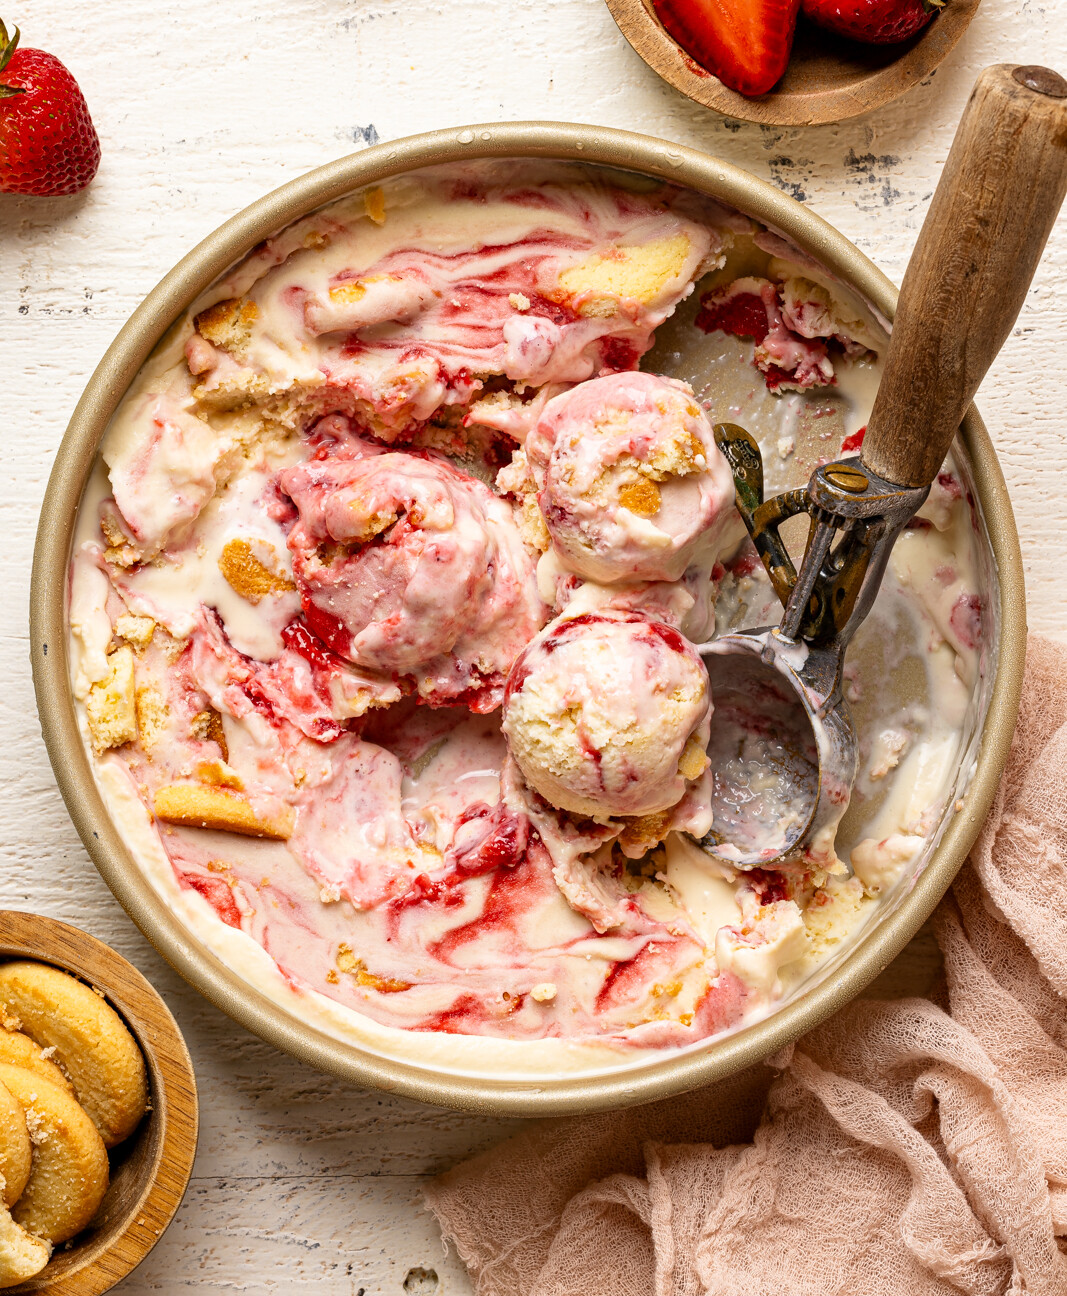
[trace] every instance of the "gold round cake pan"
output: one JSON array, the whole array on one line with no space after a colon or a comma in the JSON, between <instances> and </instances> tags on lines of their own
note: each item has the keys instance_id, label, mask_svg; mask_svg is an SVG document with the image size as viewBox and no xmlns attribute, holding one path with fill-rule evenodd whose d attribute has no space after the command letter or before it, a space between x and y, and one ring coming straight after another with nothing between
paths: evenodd
<instances>
[{"instance_id":1,"label":"gold round cake pan","mask_svg":"<svg viewBox=\"0 0 1067 1296\"><path fill-rule=\"evenodd\" d=\"M131 381L165 332L202 291L254 246L294 220L352 191L427 166L484 158L563 159L636 172L701 192L754 218L791 241L863 297L878 316L892 320L897 290L867 258L828 223L774 187L715 157L639 134L577 125L532 122L481 125L427 133L371 148L313 171L269 194L229 220L180 261L133 313L93 374L70 422L49 481L36 541L31 592L31 658L44 738L67 808L97 868L140 929L177 971L211 1002L260 1037L312 1065L356 1083L401 1093L434 1104L487 1112L539 1115L594 1111L658 1099L724 1078L780 1049L852 999L903 949L937 904L962 863L987 813L1008 752L1017 711L1025 654L1025 598L1019 542L1005 484L985 427L973 407L963 425L957 447L986 541L992 634L973 739L959 757L956 800L925 868L839 961L771 1015L732 1034L677 1052L638 1056L627 1069L540 1078L462 1075L407 1057L388 1057L337 1037L287 1012L222 962L171 910L138 868L104 806L79 732L69 676L66 611L67 571L78 508L108 422Z\"/></svg>"},{"instance_id":2,"label":"gold round cake pan","mask_svg":"<svg viewBox=\"0 0 1067 1296\"><path fill-rule=\"evenodd\" d=\"M179 1028L159 994L136 968L102 941L64 922L30 913L0 910L0 962L25 958L50 965L74 975L97 990L123 1018L144 1056L148 1077L149 1109L132 1136L111 1150L110 1182L97 1214L85 1230L55 1252L46 1267L32 1279L5 1289L5 1295L96 1296L111 1289L144 1259L167 1229L184 1196L192 1170L198 1135L198 1097L192 1064Z\"/></svg>"}]
</instances>

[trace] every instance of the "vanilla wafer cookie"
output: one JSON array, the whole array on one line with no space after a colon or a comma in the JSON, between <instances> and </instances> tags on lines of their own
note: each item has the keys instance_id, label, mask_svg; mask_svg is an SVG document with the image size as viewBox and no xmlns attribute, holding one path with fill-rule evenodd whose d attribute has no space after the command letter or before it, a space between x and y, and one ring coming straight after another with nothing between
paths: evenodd
<instances>
[{"instance_id":1,"label":"vanilla wafer cookie","mask_svg":"<svg viewBox=\"0 0 1067 1296\"><path fill-rule=\"evenodd\" d=\"M109 1182L109 1167L106 1149L92 1121L72 1095L38 1075L21 1068L0 1064L0 1081L22 1105L33 1146L31 1169L27 1184L11 1212L16 1223L36 1237L54 1245L67 1241L88 1225L100 1205Z\"/></svg>"},{"instance_id":2,"label":"vanilla wafer cookie","mask_svg":"<svg viewBox=\"0 0 1067 1296\"><path fill-rule=\"evenodd\" d=\"M30 1235L15 1222L7 1209L0 1204L0 1289L17 1285L39 1273L47 1264L51 1254L50 1244Z\"/></svg>"},{"instance_id":3,"label":"vanilla wafer cookie","mask_svg":"<svg viewBox=\"0 0 1067 1296\"><path fill-rule=\"evenodd\" d=\"M0 1082L0 1207L11 1207L23 1191L30 1174L31 1164L31 1143L22 1106L10 1091Z\"/></svg>"},{"instance_id":4,"label":"vanilla wafer cookie","mask_svg":"<svg viewBox=\"0 0 1067 1296\"><path fill-rule=\"evenodd\" d=\"M0 1006L19 1019L24 1033L42 1047L54 1049L54 1058L70 1080L77 1099L98 1130L106 1146L113 1146L133 1133L147 1106L147 1085L144 1061L138 1046L120 1017L101 996L73 977L50 966L34 962L18 961L0 964Z\"/></svg>"},{"instance_id":5,"label":"vanilla wafer cookie","mask_svg":"<svg viewBox=\"0 0 1067 1296\"><path fill-rule=\"evenodd\" d=\"M41 1075L64 1089L74 1092L70 1082L64 1074L39 1045L27 1035L19 1031L0 1029L0 1063L22 1067Z\"/></svg>"}]
</instances>

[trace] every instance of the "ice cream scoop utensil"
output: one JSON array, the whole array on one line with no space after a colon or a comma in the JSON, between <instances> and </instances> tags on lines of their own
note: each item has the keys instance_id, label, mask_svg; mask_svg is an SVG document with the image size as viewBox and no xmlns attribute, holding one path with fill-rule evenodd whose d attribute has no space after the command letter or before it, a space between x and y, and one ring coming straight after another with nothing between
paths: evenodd
<instances>
[{"instance_id":1,"label":"ice cream scoop utensil","mask_svg":"<svg viewBox=\"0 0 1067 1296\"><path fill-rule=\"evenodd\" d=\"M845 649L875 598L891 548L906 522L925 499L929 488L899 488L860 468L855 459L819 468L805 489L763 500L763 467L758 445L740 426L727 424L715 427L716 440L734 473L738 508L785 610L779 626L723 636L703 649L715 707L709 749L713 775L713 827L700 843L707 852L742 868L765 867L805 852L813 863L832 861L833 834L848 802L857 767L856 736L849 709L840 688ZM812 519L805 556L798 572L778 531L781 522L802 511Z\"/></svg>"},{"instance_id":2,"label":"ice cream scoop utensil","mask_svg":"<svg viewBox=\"0 0 1067 1296\"><path fill-rule=\"evenodd\" d=\"M785 610L780 625L723 636L704 650L716 706L709 749L715 777L715 826L699 844L711 855L740 868L775 866L802 857L815 864L831 862L833 835L849 800L857 766L856 733L841 687L844 651L874 601L894 541L926 497L971 400L1015 322L1067 190L1067 81L1047 68L1000 65L985 69L972 92L904 279L882 377L860 455L817 468L806 487L765 501L759 447L743 429L727 424L716 428L716 438L734 473L738 508ZM806 549L798 571L778 531L783 521L802 511L811 517Z\"/></svg>"}]
</instances>

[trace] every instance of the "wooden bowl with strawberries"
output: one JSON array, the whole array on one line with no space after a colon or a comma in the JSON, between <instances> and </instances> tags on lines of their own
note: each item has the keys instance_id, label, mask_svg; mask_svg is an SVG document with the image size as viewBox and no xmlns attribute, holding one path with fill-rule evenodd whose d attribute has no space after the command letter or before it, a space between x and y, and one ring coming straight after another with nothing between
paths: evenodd
<instances>
[{"instance_id":1,"label":"wooden bowl with strawberries","mask_svg":"<svg viewBox=\"0 0 1067 1296\"><path fill-rule=\"evenodd\" d=\"M981 0L856 0L605 0L625 38L652 69L689 98L724 115L768 125L795 126L838 122L869 112L897 98L928 75L945 59L971 22Z\"/></svg>"}]
</instances>

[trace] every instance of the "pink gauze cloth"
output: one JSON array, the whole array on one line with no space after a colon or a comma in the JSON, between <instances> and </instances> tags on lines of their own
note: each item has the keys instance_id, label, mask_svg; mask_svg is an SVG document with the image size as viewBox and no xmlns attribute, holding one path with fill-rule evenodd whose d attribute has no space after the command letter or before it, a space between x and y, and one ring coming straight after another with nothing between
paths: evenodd
<instances>
[{"instance_id":1,"label":"pink gauze cloth","mask_svg":"<svg viewBox=\"0 0 1067 1296\"><path fill-rule=\"evenodd\" d=\"M942 1296L954 1293L1067 1296L1067 935L1067 650L1031 637L1021 713L1006 771L987 823L933 923L944 961L944 980L932 999L855 1002L773 1060L780 1073L761 1067L717 1086L642 1108L540 1124L446 1173L426 1190L428 1204L469 1269L479 1296ZM756 1093L764 1115L750 1142L736 1142L737 1112Z\"/></svg>"}]
</instances>

